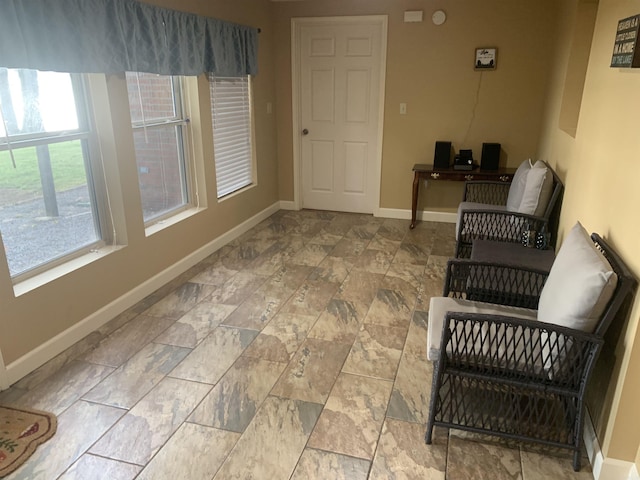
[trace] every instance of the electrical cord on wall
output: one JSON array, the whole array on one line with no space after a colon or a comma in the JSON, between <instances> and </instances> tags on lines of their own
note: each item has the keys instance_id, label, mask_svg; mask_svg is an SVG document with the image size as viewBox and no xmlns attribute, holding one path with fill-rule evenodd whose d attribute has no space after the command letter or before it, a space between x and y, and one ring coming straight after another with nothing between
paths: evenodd
<instances>
[{"instance_id":1,"label":"electrical cord on wall","mask_svg":"<svg viewBox=\"0 0 640 480\"><path fill-rule=\"evenodd\" d=\"M460 146L465 146L470 132L474 122L477 108L479 102L479 98L481 89L483 75L484 71L480 71L480 75L476 92L475 97L474 104L472 110L471 115L467 129L462 142Z\"/></svg>"}]
</instances>

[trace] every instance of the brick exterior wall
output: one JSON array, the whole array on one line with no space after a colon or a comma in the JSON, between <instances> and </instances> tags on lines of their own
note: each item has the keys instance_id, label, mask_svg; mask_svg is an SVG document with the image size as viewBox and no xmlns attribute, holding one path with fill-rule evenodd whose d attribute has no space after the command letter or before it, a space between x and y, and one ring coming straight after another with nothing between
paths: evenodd
<instances>
[{"instance_id":1,"label":"brick exterior wall","mask_svg":"<svg viewBox=\"0 0 640 480\"><path fill-rule=\"evenodd\" d=\"M180 144L181 126L168 125L162 127L146 128L146 134L142 128L134 129L134 141L141 197L145 221L182 205L188 200L183 197L182 186ZM141 103L144 108L144 120L147 124L164 119L170 119L175 117L172 83L171 77L144 73L136 74L127 73L127 84L132 122L143 122Z\"/></svg>"}]
</instances>

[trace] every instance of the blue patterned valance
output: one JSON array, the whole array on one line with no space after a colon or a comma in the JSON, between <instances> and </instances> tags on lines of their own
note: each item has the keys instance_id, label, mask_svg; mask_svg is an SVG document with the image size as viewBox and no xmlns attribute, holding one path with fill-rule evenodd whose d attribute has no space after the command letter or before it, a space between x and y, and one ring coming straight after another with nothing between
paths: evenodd
<instances>
[{"instance_id":1,"label":"blue patterned valance","mask_svg":"<svg viewBox=\"0 0 640 480\"><path fill-rule=\"evenodd\" d=\"M204 72L210 72L220 76L238 76L257 73L258 29L220 20L158 7L132 0L0 0L0 67L86 73L112 73L133 71L172 75L197 75Z\"/></svg>"}]
</instances>

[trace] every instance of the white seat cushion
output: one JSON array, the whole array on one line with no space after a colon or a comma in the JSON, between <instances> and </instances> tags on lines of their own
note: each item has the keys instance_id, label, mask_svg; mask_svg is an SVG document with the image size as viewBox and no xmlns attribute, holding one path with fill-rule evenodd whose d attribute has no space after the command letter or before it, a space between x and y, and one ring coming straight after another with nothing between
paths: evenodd
<instances>
[{"instance_id":1,"label":"white seat cushion","mask_svg":"<svg viewBox=\"0 0 640 480\"><path fill-rule=\"evenodd\" d=\"M596 247L583 226L578 222L567 235L556 257L540 296L538 311L538 320L588 332L593 332L613 294L617 284L617 276L608 261Z\"/></svg>"},{"instance_id":2,"label":"white seat cushion","mask_svg":"<svg viewBox=\"0 0 640 480\"><path fill-rule=\"evenodd\" d=\"M502 315L531 320L536 320L536 311L523 308L492 304L445 297L432 297L430 302L427 337L427 358L432 361L437 360L439 355L443 327L445 316L447 312L459 312L485 314Z\"/></svg>"}]
</instances>

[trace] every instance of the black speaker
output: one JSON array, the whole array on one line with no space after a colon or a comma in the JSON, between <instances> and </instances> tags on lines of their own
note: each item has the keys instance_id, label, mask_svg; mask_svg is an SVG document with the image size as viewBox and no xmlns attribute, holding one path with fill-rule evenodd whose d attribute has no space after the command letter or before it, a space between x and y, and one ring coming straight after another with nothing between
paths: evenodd
<instances>
[{"instance_id":1,"label":"black speaker","mask_svg":"<svg viewBox=\"0 0 640 480\"><path fill-rule=\"evenodd\" d=\"M443 169L449 168L451 164L451 147L452 143L449 141L436 141L435 143L434 164L434 168L438 168Z\"/></svg>"},{"instance_id":2,"label":"black speaker","mask_svg":"<svg viewBox=\"0 0 640 480\"><path fill-rule=\"evenodd\" d=\"M501 149L501 143L483 143L482 146L481 164L480 168L484 170L496 170L499 168L499 164Z\"/></svg>"}]
</instances>

